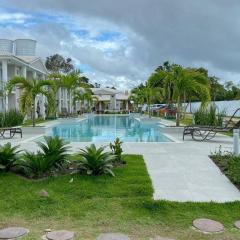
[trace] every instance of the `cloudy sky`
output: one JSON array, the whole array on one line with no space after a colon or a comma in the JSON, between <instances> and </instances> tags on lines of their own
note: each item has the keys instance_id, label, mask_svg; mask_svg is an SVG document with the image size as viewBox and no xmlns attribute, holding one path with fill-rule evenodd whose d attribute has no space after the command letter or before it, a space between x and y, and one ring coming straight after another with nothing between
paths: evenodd
<instances>
[{"instance_id":1,"label":"cloudy sky","mask_svg":"<svg viewBox=\"0 0 240 240\"><path fill-rule=\"evenodd\" d=\"M131 88L146 80L150 73L159 65L166 60L187 66L206 67L210 74L220 77L223 82L231 80L240 83L240 0L234 0L120 0L31 0L0 0L0 37L13 39L18 38L32 38L38 41L37 54L43 58L56 53L71 57L79 68L94 82L98 82L105 86L113 86L123 89Z\"/></svg>"}]
</instances>

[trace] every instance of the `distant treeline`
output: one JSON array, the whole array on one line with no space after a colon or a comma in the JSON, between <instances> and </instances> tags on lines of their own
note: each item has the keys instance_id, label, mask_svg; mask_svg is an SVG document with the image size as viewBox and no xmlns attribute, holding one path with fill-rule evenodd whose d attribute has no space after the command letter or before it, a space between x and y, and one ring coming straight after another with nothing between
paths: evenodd
<instances>
[{"instance_id":1,"label":"distant treeline","mask_svg":"<svg viewBox=\"0 0 240 240\"><path fill-rule=\"evenodd\" d=\"M188 68L197 71L201 73L207 78L208 78L210 89L210 96L212 101L236 100L240 100L240 85L235 83L232 81L225 81L223 84L218 77L209 75L207 69L200 67L202 68ZM154 88L158 87L160 88L164 88L165 81L166 75L161 73L170 71L175 64L170 64L168 61L163 63L163 64L156 68L156 70L152 73L147 81L148 86ZM198 101L202 101L201 100L198 95L199 94L191 94L191 101L193 102ZM141 89L145 87L145 84L141 84L134 89L133 88L133 92L136 92L137 89ZM156 102L160 102L160 99L159 101Z\"/></svg>"}]
</instances>

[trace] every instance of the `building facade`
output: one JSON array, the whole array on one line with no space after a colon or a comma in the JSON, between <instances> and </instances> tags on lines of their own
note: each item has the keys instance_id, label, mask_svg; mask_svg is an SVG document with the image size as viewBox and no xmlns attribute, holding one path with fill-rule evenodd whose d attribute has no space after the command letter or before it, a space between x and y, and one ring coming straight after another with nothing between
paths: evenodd
<instances>
[{"instance_id":1,"label":"building facade","mask_svg":"<svg viewBox=\"0 0 240 240\"><path fill-rule=\"evenodd\" d=\"M7 81L16 76L21 76L28 79L46 79L48 72L43 61L42 62L41 58L36 56L36 46L37 42L35 40L27 39L18 39L14 40L4 39L0 39L0 111L6 111L10 109L19 109L20 95L20 89L14 88L11 93L7 93L5 88ZM41 117L45 117L45 103L46 99L42 96L38 96L36 100L36 105L40 110L39 114Z\"/></svg>"},{"instance_id":2,"label":"building facade","mask_svg":"<svg viewBox=\"0 0 240 240\"><path fill-rule=\"evenodd\" d=\"M94 107L97 113L98 112L103 113L107 111L130 111L131 109L131 103L129 99L130 95L128 91L119 91L115 89L107 88L92 88L94 103Z\"/></svg>"}]
</instances>

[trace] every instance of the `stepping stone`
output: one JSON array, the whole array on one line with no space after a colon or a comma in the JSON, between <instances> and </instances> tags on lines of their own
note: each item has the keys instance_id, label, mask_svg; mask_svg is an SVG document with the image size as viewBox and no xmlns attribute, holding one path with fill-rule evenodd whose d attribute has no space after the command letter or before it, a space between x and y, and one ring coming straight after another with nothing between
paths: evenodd
<instances>
[{"instance_id":1,"label":"stepping stone","mask_svg":"<svg viewBox=\"0 0 240 240\"><path fill-rule=\"evenodd\" d=\"M130 240L130 238L126 235L119 233L103 233L105 234L100 234L97 238L97 240Z\"/></svg>"},{"instance_id":2,"label":"stepping stone","mask_svg":"<svg viewBox=\"0 0 240 240\"><path fill-rule=\"evenodd\" d=\"M29 230L25 228L19 227L10 227L8 228L7 228L0 230L0 239L12 239L24 236L25 235L29 232Z\"/></svg>"},{"instance_id":3,"label":"stepping stone","mask_svg":"<svg viewBox=\"0 0 240 240\"><path fill-rule=\"evenodd\" d=\"M237 229L240 229L240 220L239 220L234 223L234 224Z\"/></svg>"},{"instance_id":4,"label":"stepping stone","mask_svg":"<svg viewBox=\"0 0 240 240\"><path fill-rule=\"evenodd\" d=\"M203 232L210 233L215 233L224 231L224 227L221 223L210 219L206 219L202 218L203 219L197 219L193 221L193 226L197 229Z\"/></svg>"},{"instance_id":5,"label":"stepping stone","mask_svg":"<svg viewBox=\"0 0 240 240\"><path fill-rule=\"evenodd\" d=\"M47 197L45 198L49 197L49 193L45 190L43 189L38 193L40 197Z\"/></svg>"},{"instance_id":6,"label":"stepping stone","mask_svg":"<svg viewBox=\"0 0 240 240\"><path fill-rule=\"evenodd\" d=\"M153 238L150 239L153 240L175 240L173 239L168 238L157 236Z\"/></svg>"},{"instance_id":7,"label":"stepping stone","mask_svg":"<svg viewBox=\"0 0 240 240\"><path fill-rule=\"evenodd\" d=\"M74 237L74 232L64 230L60 230L58 231L53 231L46 234L46 239L51 240L72 240Z\"/></svg>"}]
</instances>

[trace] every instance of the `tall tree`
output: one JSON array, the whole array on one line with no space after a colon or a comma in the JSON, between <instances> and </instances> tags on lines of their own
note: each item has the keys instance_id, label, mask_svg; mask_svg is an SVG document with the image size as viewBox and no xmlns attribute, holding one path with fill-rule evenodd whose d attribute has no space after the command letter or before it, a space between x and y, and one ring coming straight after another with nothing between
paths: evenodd
<instances>
[{"instance_id":1,"label":"tall tree","mask_svg":"<svg viewBox=\"0 0 240 240\"><path fill-rule=\"evenodd\" d=\"M163 92L161 88L157 87L154 88L152 87L148 84L144 85L146 86L140 88L136 90L135 91L133 95L133 99L139 103L144 104L142 103L146 103L147 104L148 112L149 117L151 117L151 104L156 103L154 102L162 100Z\"/></svg>"},{"instance_id":2,"label":"tall tree","mask_svg":"<svg viewBox=\"0 0 240 240\"><path fill-rule=\"evenodd\" d=\"M43 95L47 97L48 104L53 107L55 99L53 92L53 87L54 83L50 80L39 80L35 79L29 80L31 79L26 79L23 77L16 76L9 80L7 87L8 91L11 92L14 86L18 87L21 91L20 102L20 107L22 114L27 114L31 109L32 115L32 125L35 126L35 119L36 103L36 99L37 95Z\"/></svg>"},{"instance_id":3,"label":"tall tree","mask_svg":"<svg viewBox=\"0 0 240 240\"><path fill-rule=\"evenodd\" d=\"M90 88L88 88L82 89L84 88L76 90L73 93L73 103L76 107L76 103L79 102L80 102L80 108L82 111L82 107L84 103L85 101L87 104L88 112L90 108L90 107L92 104L94 99L99 100L95 97L94 97L92 92Z\"/></svg>"},{"instance_id":4,"label":"tall tree","mask_svg":"<svg viewBox=\"0 0 240 240\"><path fill-rule=\"evenodd\" d=\"M62 56L58 54L55 54L48 57L47 58L45 64L46 68L51 72L58 73L68 73L75 69L74 68L71 58L65 58Z\"/></svg>"},{"instance_id":5,"label":"tall tree","mask_svg":"<svg viewBox=\"0 0 240 240\"><path fill-rule=\"evenodd\" d=\"M178 127L180 124L180 118L182 110L182 104L185 100L186 99L186 95L196 94L200 99L202 101L202 105L206 104L210 99L210 91L209 80L204 73L202 73L194 69L186 68L184 68L178 65L174 65L171 71L166 73L166 83L169 83L165 85L166 89L165 92L169 92L169 88L168 86L170 82L172 84L173 94L172 92L172 97L174 101L177 105L176 124Z\"/></svg>"}]
</instances>

